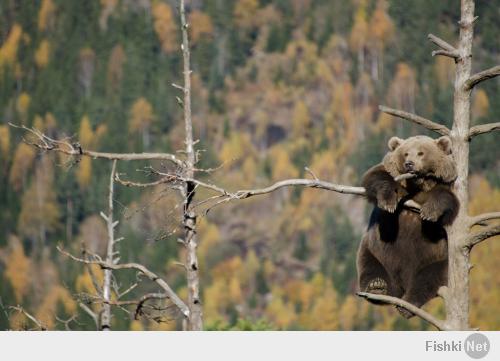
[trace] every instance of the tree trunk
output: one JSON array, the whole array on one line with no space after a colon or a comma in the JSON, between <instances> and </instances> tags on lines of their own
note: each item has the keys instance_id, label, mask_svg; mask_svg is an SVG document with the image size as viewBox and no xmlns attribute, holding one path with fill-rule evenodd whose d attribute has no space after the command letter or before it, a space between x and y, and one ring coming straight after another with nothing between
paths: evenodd
<instances>
[{"instance_id":1,"label":"tree trunk","mask_svg":"<svg viewBox=\"0 0 500 361\"><path fill-rule=\"evenodd\" d=\"M455 221L448 230L449 269L448 287L445 298L446 304L447 322L452 329L459 330L469 330L469 262L470 252L464 243L465 235L469 234L468 223L468 182L469 160L469 137L470 115L471 91L465 89L464 83L469 79L471 72L471 55L473 35L474 7L474 0L461 0L461 9L460 31L458 49L460 57L456 62L454 93L454 121L450 136L453 144L453 154L457 169L458 177L455 183L455 193L460 202L460 211Z\"/></svg>"}]
</instances>

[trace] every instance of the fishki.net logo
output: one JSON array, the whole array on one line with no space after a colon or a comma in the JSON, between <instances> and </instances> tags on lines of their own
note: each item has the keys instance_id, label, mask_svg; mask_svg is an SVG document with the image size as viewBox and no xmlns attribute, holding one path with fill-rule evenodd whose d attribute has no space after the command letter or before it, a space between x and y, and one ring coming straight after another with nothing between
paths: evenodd
<instances>
[{"instance_id":1,"label":"fishki.net logo","mask_svg":"<svg viewBox=\"0 0 500 361\"><path fill-rule=\"evenodd\" d=\"M484 334L478 333L473 333L464 340L441 340L443 341L429 340L425 341L425 348L426 352L464 352L473 359L480 359L486 356L490 350L490 343L488 338Z\"/></svg>"}]
</instances>

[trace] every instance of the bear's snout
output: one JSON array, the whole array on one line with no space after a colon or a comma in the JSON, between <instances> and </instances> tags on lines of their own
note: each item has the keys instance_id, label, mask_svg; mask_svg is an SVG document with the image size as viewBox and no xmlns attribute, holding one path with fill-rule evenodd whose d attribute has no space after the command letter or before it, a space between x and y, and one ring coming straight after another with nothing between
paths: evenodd
<instances>
[{"instance_id":1,"label":"bear's snout","mask_svg":"<svg viewBox=\"0 0 500 361\"><path fill-rule=\"evenodd\" d=\"M414 171L414 167L415 165L413 161L405 161L404 166L404 167L407 172L411 172Z\"/></svg>"}]
</instances>

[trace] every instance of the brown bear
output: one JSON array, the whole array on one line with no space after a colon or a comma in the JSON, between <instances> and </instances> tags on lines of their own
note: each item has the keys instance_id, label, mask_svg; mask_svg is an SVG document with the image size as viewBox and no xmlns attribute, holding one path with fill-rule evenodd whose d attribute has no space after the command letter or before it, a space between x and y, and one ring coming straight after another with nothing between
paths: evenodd
<instances>
[{"instance_id":1,"label":"brown bear","mask_svg":"<svg viewBox=\"0 0 500 361\"><path fill-rule=\"evenodd\" d=\"M451 224L458 213L459 202L451 189L457 175L455 165L451 153L451 140L445 136L435 140L426 136L415 136L404 140L393 136L388 143L389 150L382 163L373 167L366 172L362 180L368 200L375 204L369 221L369 225L358 249L357 262L359 289L364 292L389 295L401 298L419 307L437 295L438 288L447 283L448 254L447 245L447 234L444 226ZM420 213L408 208L403 205L408 200L413 200L421 206ZM410 172L414 178L395 181L396 177ZM414 315L410 312L398 307L401 314L408 318Z\"/></svg>"}]
</instances>

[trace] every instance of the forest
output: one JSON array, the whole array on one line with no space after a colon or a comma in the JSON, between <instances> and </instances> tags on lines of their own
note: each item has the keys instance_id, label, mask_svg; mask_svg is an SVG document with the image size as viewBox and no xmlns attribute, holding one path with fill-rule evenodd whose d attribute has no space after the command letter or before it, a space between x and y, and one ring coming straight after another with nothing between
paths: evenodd
<instances>
[{"instance_id":1,"label":"forest","mask_svg":"<svg viewBox=\"0 0 500 361\"><path fill-rule=\"evenodd\" d=\"M113 271L111 300L105 305L96 298L107 272L97 265L76 262L64 253L82 256L82 250L105 258L109 233L108 215L111 162L37 149L35 136L19 127L35 128L54 140L69 137L73 148L115 153L166 152L181 157L185 145L184 102L178 88L183 82L183 35L177 0L0 0L0 330L96 330L95 316L112 303L111 330L181 330L185 327L179 310L167 299L139 306L119 301L157 292L157 286L134 270ZM453 117L454 60L444 56L430 56L435 47L426 37L433 32L453 44L458 34L459 2L454 0L225 0L187 0L191 64L192 123L199 168L210 170L200 175L202 182L233 191L267 186L283 179L315 177L340 184L359 185L362 173L383 159L390 136L432 135L430 131L379 111L379 104L416 113L451 128ZM363 197L300 187L287 187L262 196L228 202L207 209L201 201L197 222L199 284L204 330L432 330L432 326L417 317L406 320L392 307L375 306L356 296L356 253L372 207ZM116 173L123 181L115 182L113 203L119 263L138 262L164 279L181 299L188 299L185 266L186 250L178 244L183 232L183 206L176 190L160 183L144 188L129 185L154 181L155 172L169 170L168 160L116 162ZM472 249L470 281L470 323L482 330L500 330L500 235ZM500 210L500 144L498 132L472 139L470 146L469 215ZM476 1L473 52L473 72L500 64L500 1ZM500 81L497 77L473 89L471 111L472 126L500 120ZM438 297L423 307L431 314L444 317L444 303ZM194 198L205 199L207 190L199 190Z\"/></svg>"}]
</instances>

